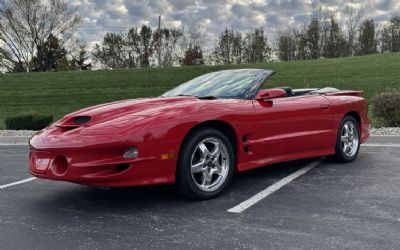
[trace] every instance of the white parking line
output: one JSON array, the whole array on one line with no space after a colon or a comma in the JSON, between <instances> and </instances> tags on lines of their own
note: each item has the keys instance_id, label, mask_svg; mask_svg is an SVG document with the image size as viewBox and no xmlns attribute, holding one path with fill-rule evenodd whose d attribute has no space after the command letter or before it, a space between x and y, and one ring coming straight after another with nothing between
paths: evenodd
<instances>
[{"instance_id":1,"label":"white parking line","mask_svg":"<svg viewBox=\"0 0 400 250\"><path fill-rule=\"evenodd\" d=\"M388 143L365 143L367 144L363 144L360 146L373 147L393 147L397 148L399 147L400 149L400 144Z\"/></svg>"},{"instance_id":2,"label":"white parking line","mask_svg":"<svg viewBox=\"0 0 400 250\"><path fill-rule=\"evenodd\" d=\"M21 184L32 181L36 179L36 177L32 177L25 179L11 183L3 185L0 186L0 189L5 189L5 188Z\"/></svg>"},{"instance_id":3,"label":"white parking line","mask_svg":"<svg viewBox=\"0 0 400 250\"><path fill-rule=\"evenodd\" d=\"M323 161L321 160L317 160L313 162L312 162L304 167L284 178L260 192L248 199L248 200L244 201L236 206L227 210L227 212L236 213L240 213L244 211L249 208L276 191L307 172L317 166Z\"/></svg>"}]
</instances>

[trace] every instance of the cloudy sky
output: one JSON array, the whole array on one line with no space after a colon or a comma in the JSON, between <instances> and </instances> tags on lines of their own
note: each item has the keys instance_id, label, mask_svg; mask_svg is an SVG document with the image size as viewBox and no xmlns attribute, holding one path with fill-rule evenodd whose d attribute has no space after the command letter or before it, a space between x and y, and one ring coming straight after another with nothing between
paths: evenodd
<instances>
[{"instance_id":1,"label":"cloudy sky","mask_svg":"<svg viewBox=\"0 0 400 250\"><path fill-rule=\"evenodd\" d=\"M257 27L263 27L270 34L288 27L301 27L315 7L322 4L325 8L335 12L338 19L343 21L343 13L347 5L357 8L363 8L367 16L376 20L379 25L393 14L400 13L400 0L280 0L229 0L225 1L219 0L151 0L147 1L131 0L72 0L72 5L77 7L84 20L77 38L82 42L92 43L100 41L106 32L124 32L133 26L140 26L144 24L156 27L158 22L158 15L162 14L162 27L177 28L187 24L201 24L206 31L207 40L211 43L217 34L227 27L242 31Z\"/></svg>"}]
</instances>

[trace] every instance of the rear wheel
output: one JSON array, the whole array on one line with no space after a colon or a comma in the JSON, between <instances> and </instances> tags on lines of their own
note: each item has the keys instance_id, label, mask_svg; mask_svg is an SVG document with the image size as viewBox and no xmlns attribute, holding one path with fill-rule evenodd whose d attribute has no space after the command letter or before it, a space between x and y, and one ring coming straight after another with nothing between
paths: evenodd
<instances>
[{"instance_id":1,"label":"rear wheel","mask_svg":"<svg viewBox=\"0 0 400 250\"><path fill-rule=\"evenodd\" d=\"M232 177L233 173L234 159L233 148L230 142L224 134L217 130L210 128L203 128L192 132L188 137L183 144L179 157L177 169L177 185L180 192L189 197L200 199L208 199L217 196L227 185Z\"/></svg>"},{"instance_id":2,"label":"rear wheel","mask_svg":"<svg viewBox=\"0 0 400 250\"><path fill-rule=\"evenodd\" d=\"M345 116L341 122L337 135L336 147L336 151L335 155L331 156L332 159L341 162L350 162L356 159L359 151L360 143L360 133L358 123L354 117L350 116Z\"/></svg>"}]
</instances>

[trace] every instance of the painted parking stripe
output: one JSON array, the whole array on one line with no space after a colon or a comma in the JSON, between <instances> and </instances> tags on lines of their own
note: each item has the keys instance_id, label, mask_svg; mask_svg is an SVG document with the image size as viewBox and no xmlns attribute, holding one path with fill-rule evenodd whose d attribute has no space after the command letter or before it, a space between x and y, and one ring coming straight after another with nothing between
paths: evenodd
<instances>
[{"instance_id":1,"label":"painted parking stripe","mask_svg":"<svg viewBox=\"0 0 400 250\"><path fill-rule=\"evenodd\" d=\"M3 185L0 186L0 189L4 189L9 187L21 184L32 181L36 179L36 177L32 177L18 181Z\"/></svg>"},{"instance_id":2,"label":"painted parking stripe","mask_svg":"<svg viewBox=\"0 0 400 250\"><path fill-rule=\"evenodd\" d=\"M297 171L284 178L260 192L256 194L247 200L228 210L227 211L227 212L236 213L241 213L247 209L254 205L268 196L281 188L291 182L295 179L306 173L317 166L323 161L321 160L320 159L310 163L304 167Z\"/></svg>"},{"instance_id":3,"label":"painted parking stripe","mask_svg":"<svg viewBox=\"0 0 400 250\"><path fill-rule=\"evenodd\" d=\"M391 147L400 148L400 144L388 143L365 143L367 144L363 144L360 146L371 147Z\"/></svg>"}]
</instances>

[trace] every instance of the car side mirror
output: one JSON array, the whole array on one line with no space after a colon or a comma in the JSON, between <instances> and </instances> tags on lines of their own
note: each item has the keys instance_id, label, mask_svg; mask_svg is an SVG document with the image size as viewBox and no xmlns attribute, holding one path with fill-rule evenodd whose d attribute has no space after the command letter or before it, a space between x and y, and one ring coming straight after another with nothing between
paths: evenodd
<instances>
[{"instance_id":1,"label":"car side mirror","mask_svg":"<svg viewBox=\"0 0 400 250\"><path fill-rule=\"evenodd\" d=\"M261 101L270 100L276 98L286 97L287 95L286 91L282 89L268 89L266 90L260 90L257 95L255 99Z\"/></svg>"}]
</instances>

